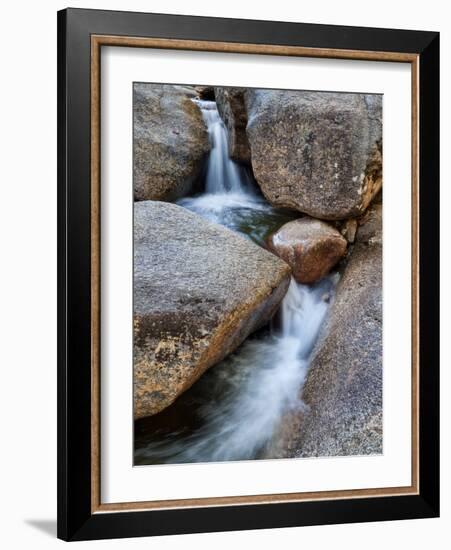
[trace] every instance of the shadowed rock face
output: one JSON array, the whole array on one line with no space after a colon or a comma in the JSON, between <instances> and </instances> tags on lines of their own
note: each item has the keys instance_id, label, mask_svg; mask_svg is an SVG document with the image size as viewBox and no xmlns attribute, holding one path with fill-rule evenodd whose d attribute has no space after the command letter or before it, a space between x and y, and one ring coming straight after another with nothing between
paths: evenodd
<instances>
[{"instance_id":1,"label":"shadowed rock face","mask_svg":"<svg viewBox=\"0 0 451 550\"><path fill-rule=\"evenodd\" d=\"M382 226L382 212L379 204L369 210L367 224L363 222L357 232L356 243L336 292L336 298L323 331L323 335L316 347L303 393L303 399L309 409L301 418L297 431L299 435L296 442L295 456L322 456L378 454L382 452L382 248L381 244Z\"/></svg>"},{"instance_id":2,"label":"shadowed rock face","mask_svg":"<svg viewBox=\"0 0 451 550\"><path fill-rule=\"evenodd\" d=\"M228 132L229 155L234 160L243 163L249 163L251 158L251 153L246 132L247 116L244 100L244 95L247 89L241 88L216 87L215 90L215 97L219 113L227 128Z\"/></svg>"},{"instance_id":3,"label":"shadowed rock face","mask_svg":"<svg viewBox=\"0 0 451 550\"><path fill-rule=\"evenodd\" d=\"M316 282L325 276L345 254L347 249L347 241L335 228L324 222L306 217L287 223L269 237L268 242L268 248L290 265L295 279L300 283L308 284Z\"/></svg>"},{"instance_id":4,"label":"shadowed rock face","mask_svg":"<svg viewBox=\"0 0 451 550\"><path fill-rule=\"evenodd\" d=\"M255 177L267 200L273 205L296 209L317 218L336 220L360 216L380 189L382 182L382 97L377 95L313 92L258 90L247 90L244 96L247 114L247 135L250 145L252 166Z\"/></svg>"},{"instance_id":5,"label":"shadowed rock face","mask_svg":"<svg viewBox=\"0 0 451 550\"><path fill-rule=\"evenodd\" d=\"M189 192L193 183L200 173L204 156L210 149L207 131L199 107L190 99L197 96L194 88L181 86L146 84L136 83L133 90L134 120L134 200L173 200Z\"/></svg>"},{"instance_id":6,"label":"shadowed rock face","mask_svg":"<svg viewBox=\"0 0 451 550\"><path fill-rule=\"evenodd\" d=\"M223 227L213 224L179 206L162 202L144 201L135 203L134 242L134 413L136 418L155 414L169 405L198 379L205 370L218 362L242 343L249 334L264 324L273 316L288 288L290 277L290 267L271 253Z\"/></svg>"},{"instance_id":7,"label":"shadowed rock face","mask_svg":"<svg viewBox=\"0 0 451 550\"><path fill-rule=\"evenodd\" d=\"M199 85L194 87L195 90L199 98L205 100L214 101L215 99L215 94L214 87L210 86L205 86Z\"/></svg>"}]
</instances>

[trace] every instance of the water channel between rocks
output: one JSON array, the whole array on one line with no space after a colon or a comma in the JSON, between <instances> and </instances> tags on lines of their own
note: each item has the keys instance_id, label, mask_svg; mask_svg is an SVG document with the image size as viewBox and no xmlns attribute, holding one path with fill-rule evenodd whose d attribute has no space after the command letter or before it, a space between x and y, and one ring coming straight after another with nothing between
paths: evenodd
<instances>
[{"instance_id":1,"label":"water channel between rocks","mask_svg":"<svg viewBox=\"0 0 451 550\"><path fill-rule=\"evenodd\" d=\"M286 414L302 409L301 391L308 369L310 355L326 315L338 276L331 275L314 285L297 284L292 278L288 291L272 324L252 335L233 353L208 371L172 405L160 413L135 422L135 465L170 463L209 462L271 458L271 443L277 435ZM248 170L228 157L227 133L214 101L198 101L208 130L212 146L207 163L204 192L200 195L181 199L178 204L210 220L247 236L262 247L267 236L286 222L297 217L296 213L275 209L260 194Z\"/></svg>"}]
</instances>

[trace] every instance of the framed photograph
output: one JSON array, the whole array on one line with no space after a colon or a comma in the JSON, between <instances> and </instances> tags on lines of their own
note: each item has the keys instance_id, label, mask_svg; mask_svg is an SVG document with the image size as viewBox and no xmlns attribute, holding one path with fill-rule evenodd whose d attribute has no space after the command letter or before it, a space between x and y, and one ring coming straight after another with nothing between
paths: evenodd
<instances>
[{"instance_id":1,"label":"framed photograph","mask_svg":"<svg viewBox=\"0 0 451 550\"><path fill-rule=\"evenodd\" d=\"M58 199L59 203L58 534L64 541L432 517L439 515L439 294L438 275L439 253L439 34L431 32L71 9L58 12Z\"/></svg>"}]
</instances>

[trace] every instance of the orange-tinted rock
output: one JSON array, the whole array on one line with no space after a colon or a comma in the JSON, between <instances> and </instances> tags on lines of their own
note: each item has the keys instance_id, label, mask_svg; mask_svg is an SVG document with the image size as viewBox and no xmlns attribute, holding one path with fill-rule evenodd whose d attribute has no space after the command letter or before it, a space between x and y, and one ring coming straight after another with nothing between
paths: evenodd
<instances>
[{"instance_id":1,"label":"orange-tinted rock","mask_svg":"<svg viewBox=\"0 0 451 550\"><path fill-rule=\"evenodd\" d=\"M290 267L281 260L243 236L210 222L180 206L160 201L138 201L134 206L134 417L139 418L156 414L170 405L206 371L236 349L251 333L266 324L274 315L287 291L290 280Z\"/></svg>"},{"instance_id":2,"label":"orange-tinted rock","mask_svg":"<svg viewBox=\"0 0 451 550\"><path fill-rule=\"evenodd\" d=\"M341 232L348 242L348 243L353 244L355 241L357 231L358 227L358 223L357 219L353 218L352 218L345 221L341 229Z\"/></svg>"},{"instance_id":3,"label":"orange-tinted rock","mask_svg":"<svg viewBox=\"0 0 451 550\"><path fill-rule=\"evenodd\" d=\"M306 217L285 224L276 232L269 237L268 243L269 249L290 265L294 277L298 282L306 284L313 283L326 275L346 253L347 242L337 229L322 221Z\"/></svg>"}]
</instances>

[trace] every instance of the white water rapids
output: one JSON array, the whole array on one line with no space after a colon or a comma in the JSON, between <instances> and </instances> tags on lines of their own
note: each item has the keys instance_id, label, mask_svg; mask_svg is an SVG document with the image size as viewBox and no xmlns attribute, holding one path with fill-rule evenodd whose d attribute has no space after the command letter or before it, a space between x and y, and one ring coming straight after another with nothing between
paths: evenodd
<instances>
[{"instance_id":1,"label":"white water rapids","mask_svg":"<svg viewBox=\"0 0 451 550\"><path fill-rule=\"evenodd\" d=\"M269 330L246 340L235 352L203 375L193 388L179 399L185 400L187 411L195 406L195 427L190 426L160 431L154 428L138 438L135 451L135 464L183 463L254 459L260 457L273 438L285 414L304 407L300 396L308 369L310 353L316 340L333 294L336 276L331 276L314 285L301 285L292 280L280 308L277 321ZM262 199L245 169L232 161L228 154L226 129L218 113L215 102L199 101L212 143L205 180L205 194L180 200L180 204L211 220L238 231L244 231L258 242L262 242L262 235L255 229L263 225L266 230L274 221L280 225L280 214Z\"/></svg>"},{"instance_id":2,"label":"white water rapids","mask_svg":"<svg viewBox=\"0 0 451 550\"><path fill-rule=\"evenodd\" d=\"M256 192L248 172L244 167L232 161L228 153L227 132L214 101L199 101L203 117L207 127L210 141L212 146L207 163L205 182L205 192L198 196L181 199L178 203L210 220L236 230L240 230L235 224L243 218L250 217L256 213L268 213L274 209Z\"/></svg>"}]
</instances>

